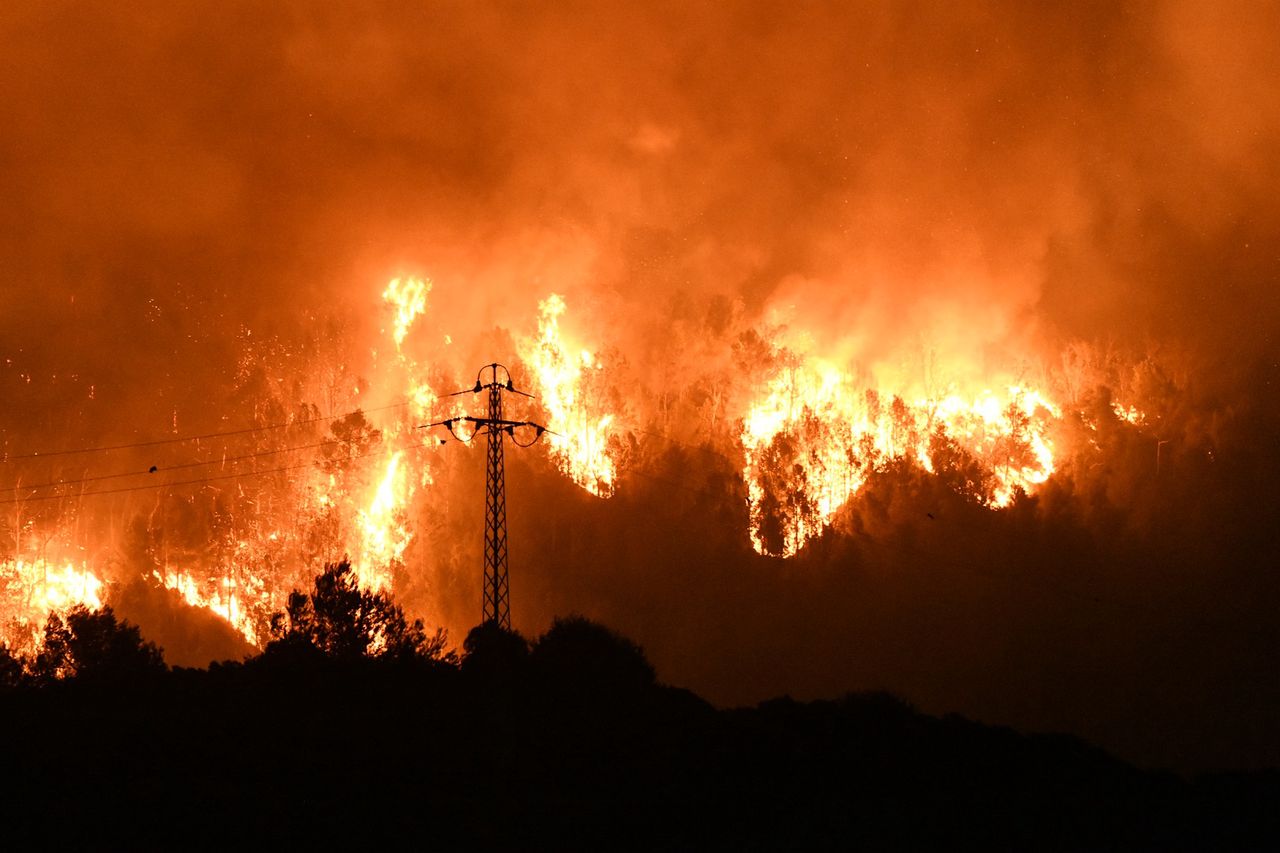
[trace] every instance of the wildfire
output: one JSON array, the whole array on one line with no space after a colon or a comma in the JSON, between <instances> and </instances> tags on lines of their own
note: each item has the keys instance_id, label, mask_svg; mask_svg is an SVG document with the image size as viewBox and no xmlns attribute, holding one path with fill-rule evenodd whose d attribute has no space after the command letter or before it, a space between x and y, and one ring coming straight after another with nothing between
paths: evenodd
<instances>
[{"instance_id":1,"label":"wildfire","mask_svg":"<svg viewBox=\"0 0 1280 853\"><path fill-rule=\"evenodd\" d=\"M358 521L361 540L359 555L353 566L361 586L368 589L389 589L392 584L391 566L401 559L412 535L403 516L402 510L412 493L412 487L400 466L403 452L395 452L389 458L382 478L367 509L360 511Z\"/></svg>"},{"instance_id":2,"label":"wildfire","mask_svg":"<svg viewBox=\"0 0 1280 853\"><path fill-rule=\"evenodd\" d=\"M425 415L437 401L437 395L421 375L421 371L417 362L405 353L402 346L416 318L426 311L426 298L433 286L429 279L405 278L391 280L382 295L384 301L394 309L393 324L393 338L403 374L399 380L405 387L406 394L418 415Z\"/></svg>"},{"instance_id":3,"label":"wildfire","mask_svg":"<svg viewBox=\"0 0 1280 853\"><path fill-rule=\"evenodd\" d=\"M910 398L858 386L848 373L821 359L798 359L769 379L745 415L741 433L754 545L759 553L790 556L827 524L837 510L863 486L870 474L895 461L907 460L934 474L942 467L963 471L966 457L977 463L979 476L968 475L967 485L975 497L994 507L1009 505L1019 490L1030 492L1054 472L1054 455L1049 430L1062 412L1039 391L1012 384L999 393L986 389L968 395L955 390L939 396Z\"/></svg>"},{"instance_id":4,"label":"wildfire","mask_svg":"<svg viewBox=\"0 0 1280 853\"><path fill-rule=\"evenodd\" d=\"M221 450L225 464L212 479L223 480L226 461L305 450L274 469L251 471L276 477L238 481L234 490L211 487L188 498L180 517L191 526L168 537L164 513L145 528L146 574L189 604L217 614L255 646L265 641L270 615L324 563L350 555L358 582L366 589L391 590L413 536L413 500L433 482L430 455L417 439L416 425L468 413L466 400L439 397L427 376L455 388L467 385L435 363L429 375L421 351L403 346L427 309L430 279L396 278L381 291L396 357L373 362L371 376L352 377L344 363L326 363L319 372L304 364L292 386L277 375L259 387L294 389L255 402L253 425ZM742 453L752 543L760 554L793 556L879 473L900 465L939 477L955 490L990 507L1008 507L1020 494L1033 492L1055 472L1055 440L1071 434L1056 429L1064 414L1046 393L1024 382L954 383L939 392L885 379L864 382L839 363L767 343L760 363L776 365L743 390L727 381L715 415L741 424L735 434L712 433L723 454ZM546 448L558 470L597 497L613 495L622 451L618 421L633 414L605 385L607 358L572 341L562 325L568 305L554 292L538 304L537 334L518 340L519 356L547 416ZM78 604L100 608L108 590L91 564L16 557L0 562L0 640L28 644L50 612L63 612ZM259 404L265 412L308 412L277 451L278 414L259 418ZM1136 427L1147 423L1139 407L1113 402L1114 417ZM244 377L275 361L248 347L242 363ZM1097 430L1091 414L1078 413L1085 425Z\"/></svg>"},{"instance_id":5,"label":"wildfire","mask_svg":"<svg viewBox=\"0 0 1280 853\"><path fill-rule=\"evenodd\" d=\"M382 295L384 300L396 307L393 336L398 351L399 350L415 318L426 311L426 295L430 292L432 284L429 279L408 278L404 279L395 278L391 280Z\"/></svg>"},{"instance_id":6,"label":"wildfire","mask_svg":"<svg viewBox=\"0 0 1280 853\"><path fill-rule=\"evenodd\" d=\"M261 629L268 618L270 598L261 578L247 572L238 573L240 577L226 575L210 577L198 582L193 574L184 571L166 570L153 572L153 577L164 587L178 592L188 605L206 609L228 622L252 645L260 645Z\"/></svg>"},{"instance_id":7,"label":"wildfire","mask_svg":"<svg viewBox=\"0 0 1280 853\"><path fill-rule=\"evenodd\" d=\"M546 435L551 455L562 472L591 493L601 497L608 497L613 493L617 464L610 452L609 441L615 415L602 411L597 399L590 399L588 384L591 377L603 368L600 362L588 349L574 350L564 340L559 320L566 310L565 300L557 294L553 294L539 303L538 338L527 345L522 357L533 373L539 396L548 413L552 432Z\"/></svg>"},{"instance_id":8,"label":"wildfire","mask_svg":"<svg viewBox=\"0 0 1280 853\"><path fill-rule=\"evenodd\" d=\"M0 640L11 646L25 645L51 613L63 614L78 605L94 608L102 607L103 582L85 566L76 567L72 562L52 564L42 558L30 559L19 558L0 561L0 608L7 624L0 626Z\"/></svg>"},{"instance_id":9,"label":"wildfire","mask_svg":"<svg viewBox=\"0 0 1280 853\"><path fill-rule=\"evenodd\" d=\"M266 535L260 518L250 516L222 562L236 568L216 565L194 569L165 568L152 574L157 583L180 594L189 605L204 608L230 623L250 644L261 645L272 612L281 608L291 584L306 583L305 571L273 578L267 567L285 562L312 567L350 554L358 582L366 589L391 589L394 571L413 535L405 512L416 482L426 486L432 479L425 463L411 473L404 450L387 451L371 487L364 484L361 458L381 454L377 447L402 444L413 423L389 418L376 427L361 414L334 422L326 448L331 455L318 457L316 466L305 466L291 481L281 503L285 516L267 520L276 526ZM431 282L423 278L392 279L381 295L393 312L392 335L398 358L380 366L380 386L402 392L418 415L431 408L437 399L416 361L400 349L416 319L424 313Z\"/></svg>"},{"instance_id":10,"label":"wildfire","mask_svg":"<svg viewBox=\"0 0 1280 853\"><path fill-rule=\"evenodd\" d=\"M1128 423L1133 426L1143 426L1146 422L1146 414L1134 406L1126 406L1120 403L1112 402L1112 409L1116 416L1121 420Z\"/></svg>"}]
</instances>

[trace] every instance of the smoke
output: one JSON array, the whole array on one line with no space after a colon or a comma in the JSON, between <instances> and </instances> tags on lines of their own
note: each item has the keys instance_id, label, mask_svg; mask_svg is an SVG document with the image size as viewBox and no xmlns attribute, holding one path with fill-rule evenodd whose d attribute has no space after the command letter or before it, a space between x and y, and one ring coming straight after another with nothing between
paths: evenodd
<instances>
[{"instance_id":1,"label":"smoke","mask_svg":"<svg viewBox=\"0 0 1280 853\"><path fill-rule=\"evenodd\" d=\"M513 590L518 626L535 632L555 614L579 610L631 633L651 651L661 675L728 702L886 686L930 708L1082 732L1131 756L1183 766L1277 762L1280 746L1262 724L1280 706L1261 663L1276 637L1261 615L1279 599L1263 568L1278 552L1268 529L1275 426L1279 112L1275 9L1190 3L1043 8L1017 4L583 4L140 4L126 8L13 2L0 11L0 325L3 446L9 454L211 432L340 407L338 388L375 408L404 392L368 381L391 350L379 294L393 276L431 276L428 312L405 346L446 386L493 359L514 362L517 341L536 333L537 302L553 291L565 295L569 337L604 356L631 458L614 499L599 502L560 478L535 450L511 459ZM797 560L781 563L750 552L733 424L751 387L756 335L839 362L873 383L888 375L919 383L1032 372L1063 384L1073 404L1107 413L1107 392L1150 413L1149 430L1098 434L1101 456L1079 455L1033 500L994 514L909 471L882 473ZM404 594L457 634L474 622L481 509L477 456L446 447L410 553ZM130 495L118 502L44 507L128 580L145 561L131 525L168 517L159 497ZM188 649L165 601L131 587L132 619L165 627L171 657L242 653L238 640L192 624ZM5 485L169 462L147 449L6 465ZM169 522L169 545L195 555L215 525ZM185 500L191 518L224 499L203 492Z\"/></svg>"},{"instance_id":2,"label":"smoke","mask_svg":"<svg viewBox=\"0 0 1280 853\"><path fill-rule=\"evenodd\" d=\"M180 16L158 5L130 11L20 5L6 11L6 162L9 275L16 281L52 276L73 284L120 323L143 316L147 297L170 303L175 285L227 294L235 319L282 323L329 297L367 306L369 286L403 269L424 270L463 295L438 307L459 310L458 328L526 323L533 291L554 287L646 318L691 295L728 294L758 313L775 306L805 329L868 358L920 336L956 344L957 315L990 343L1024 336L1036 320L1088 338L1100 331L1187 332L1185 318L1205 294L1204 265L1235 257L1232 308L1207 306L1236 320L1255 317L1273 290L1247 270L1265 250L1278 116L1266 93L1275 74L1266 9L1221 13L1193 5L1170 5L1140 13L1103 4L1054 11L999 4L942 10L912 4L851 11L840 4L619 7L590 3L552 9L451 5L342 8L213 4ZM5 315L64 313L65 301L50 294L33 306L7 300Z\"/></svg>"}]
</instances>

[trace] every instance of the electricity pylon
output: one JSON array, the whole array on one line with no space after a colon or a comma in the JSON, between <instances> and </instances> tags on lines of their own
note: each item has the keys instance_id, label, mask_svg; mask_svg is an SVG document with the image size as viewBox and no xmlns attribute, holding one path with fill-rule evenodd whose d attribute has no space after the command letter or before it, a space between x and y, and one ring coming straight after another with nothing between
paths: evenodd
<instances>
[{"instance_id":1,"label":"electricity pylon","mask_svg":"<svg viewBox=\"0 0 1280 853\"><path fill-rule=\"evenodd\" d=\"M508 575L508 555L503 440L507 436L519 447L529 447L548 431L545 426L531 422L503 419L503 392L509 392L528 397L533 396L515 388L508 369L498 362L480 368L473 388L446 395L451 396L488 392L488 408L486 417L459 416L419 427L444 426L455 439L468 442L480 435L487 435L487 459L482 624L494 623L506 630L510 630L510 601ZM516 438L516 429L533 429L533 438L525 444ZM459 435L454 427L470 423L474 428L469 434ZM499 368L506 376L505 382L499 381ZM490 372L489 382L483 381L485 370Z\"/></svg>"}]
</instances>

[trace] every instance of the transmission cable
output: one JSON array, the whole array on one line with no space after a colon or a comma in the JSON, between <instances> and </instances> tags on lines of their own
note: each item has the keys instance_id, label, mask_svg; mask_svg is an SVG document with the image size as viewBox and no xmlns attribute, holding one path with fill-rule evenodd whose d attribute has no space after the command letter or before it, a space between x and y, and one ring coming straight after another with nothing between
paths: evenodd
<instances>
[{"instance_id":1,"label":"transmission cable","mask_svg":"<svg viewBox=\"0 0 1280 853\"><path fill-rule=\"evenodd\" d=\"M354 414L384 411L409 405L409 400L369 409L358 408L352 411L331 415L253 427L137 442L79 448L70 448L51 451L40 451L21 454L4 455L0 462L9 462L19 460L100 452L156 446L229 436L241 435L305 425L344 418Z\"/></svg>"},{"instance_id":2,"label":"transmission cable","mask_svg":"<svg viewBox=\"0 0 1280 853\"><path fill-rule=\"evenodd\" d=\"M90 476L80 478L31 484L16 483L12 486L3 488L0 492L49 488L115 479L149 475L162 471L169 471L240 462L244 460L341 444L344 443L335 439L321 442L274 449L198 462L190 462L168 465L153 465L150 469Z\"/></svg>"},{"instance_id":3,"label":"transmission cable","mask_svg":"<svg viewBox=\"0 0 1280 853\"><path fill-rule=\"evenodd\" d=\"M53 500L69 500L78 501L89 497L165 488L247 478L312 467L313 462L297 464L249 472L244 472L156 484L151 484L83 492L77 495L59 494L0 500L1 505ZM415 444L394 448L383 448L348 457L348 461L370 457L389 449L402 450L424 446L419 444Z\"/></svg>"}]
</instances>

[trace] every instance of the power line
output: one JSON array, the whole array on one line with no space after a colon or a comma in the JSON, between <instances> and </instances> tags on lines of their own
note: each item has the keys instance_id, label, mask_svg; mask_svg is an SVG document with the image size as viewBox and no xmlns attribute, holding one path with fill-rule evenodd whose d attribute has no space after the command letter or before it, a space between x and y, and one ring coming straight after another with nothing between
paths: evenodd
<instances>
[{"instance_id":1,"label":"power line","mask_svg":"<svg viewBox=\"0 0 1280 853\"><path fill-rule=\"evenodd\" d=\"M358 409L333 415L303 419L268 425L177 437L111 445L32 452L23 454L4 455L0 462L9 462L19 460L100 452L148 447L236 435L241 435L286 428L339 419L359 413L378 412L408 406L410 401L406 401L368 409Z\"/></svg>"},{"instance_id":2,"label":"power line","mask_svg":"<svg viewBox=\"0 0 1280 853\"><path fill-rule=\"evenodd\" d=\"M73 500L77 501L90 497L180 486L247 478L312 467L312 462L297 464L250 472L237 473L157 484L153 484L92 491L74 495L48 495L25 498L0 500L0 505L53 500ZM420 444L408 445L396 448L381 448L349 457L349 460L361 459L376 455L388 449L401 450L425 446Z\"/></svg>"},{"instance_id":3,"label":"power line","mask_svg":"<svg viewBox=\"0 0 1280 853\"><path fill-rule=\"evenodd\" d=\"M44 488L52 488L107 480L150 475L160 470L169 471L232 463L250 459L341 444L339 440L321 442L282 448L203 461L160 466L153 466L148 470L133 471L32 484L17 483L0 491L15 491L25 489L34 490Z\"/></svg>"}]
</instances>

